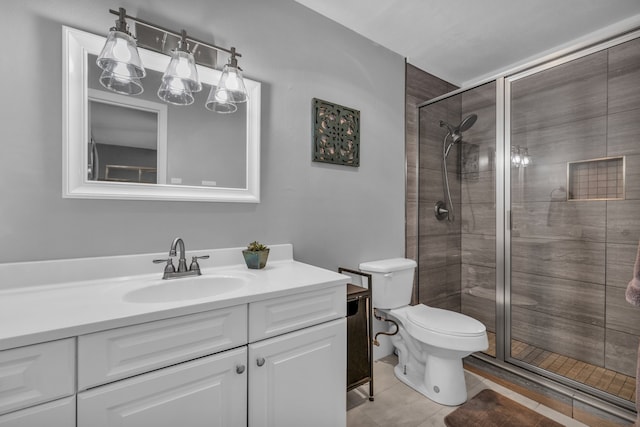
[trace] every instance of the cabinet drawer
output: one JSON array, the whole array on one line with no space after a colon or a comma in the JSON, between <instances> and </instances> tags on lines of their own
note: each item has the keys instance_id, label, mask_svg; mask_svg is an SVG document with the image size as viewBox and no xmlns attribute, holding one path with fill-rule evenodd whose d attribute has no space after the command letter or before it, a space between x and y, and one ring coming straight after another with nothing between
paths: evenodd
<instances>
[{"instance_id":1,"label":"cabinet drawer","mask_svg":"<svg viewBox=\"0 0 640 427\"><path fill-rule=\"evenodd\" d=\"M203 427L247 427L247 347L239 348L162 369L79 393L77 405L77 427L174 427L178 426Z\"/></svg>"},{"instance_id":2,"label":"cabinet drawer","mask_svg":"<svg viewBox=\"0 0 640 427\"><path fill-rule=\"evenodd\" d=\"M74 391L75 379L75 345L74 338L67 339L0 351L0 414L6 413L44 402L72 395Z\"/></svg>"},{"instance_id":3,"label":"cabinet drawer","mask_svg":"<svg viewBox=\"0 0 640 427\"><path fill-rule=\"evenodd\" d=\"M0 416L0 427L70 427L76 425L75 418L76 405L75 404L75 395L74 396L35 406L25 409Z\"/></svg>"},{"instance_id":4,"label":"cabinet drawer","mask_svg":"<svg viewBox=\"0 0 640 427\"><path fill-rule=\"evenodd\" d=\"M82 390L113 381L246 344L247 340L247 309L245 304L233 307L110 330L78 337L78 389Z\"/></svg>"},{"instance_id":5,"label":"cabinet drawer","mask_svg":"<svg viewBox=\"0 0 640 427\"><path fill-rule=\"evenodd\" d=\"M303 293L256 302L249 305L249 342L253 342L327 321L346 316L346 285L340 285Z\"/></svg>"}]
</instances>

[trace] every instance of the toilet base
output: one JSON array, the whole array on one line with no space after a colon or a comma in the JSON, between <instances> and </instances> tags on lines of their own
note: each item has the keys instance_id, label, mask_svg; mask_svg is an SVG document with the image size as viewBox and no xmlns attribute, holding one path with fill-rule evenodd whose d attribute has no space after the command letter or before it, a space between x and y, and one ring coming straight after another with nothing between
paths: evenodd
<instances>
[{"instance_id":1,"label":"toilet base","mask_svg":"<svg viewBox=\"0 0 640 427\"><path fill-rule=\"evenodd\" d=\"M431 355L427 355L427 362L425 365L419 364L416 366L411 364L403 365L399 362L394 368L394 372L397 378L405 384L439 404L450 406L457 406L466 402L467 398L466 383L462 363L462 359L458 358L448 359L438 357Z\"/></svg>"}]
</instances>

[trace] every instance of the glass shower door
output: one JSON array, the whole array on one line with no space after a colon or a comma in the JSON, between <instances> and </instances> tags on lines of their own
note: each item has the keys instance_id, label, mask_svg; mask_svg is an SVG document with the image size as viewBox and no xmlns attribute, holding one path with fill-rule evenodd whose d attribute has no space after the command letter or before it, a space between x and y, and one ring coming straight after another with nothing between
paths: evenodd
<instances>
[{"instance_id":1,"label":"glass shower door","mask_svg":"<svg viewBox=\"0 0 640 427\"><path fill-rule=\"evenodd\" d=\"M640 161L639 127L622 129L613 125L640 113L640 98L624 97L633 77L623 68L630 57L640 58L640 42L634 41L583 56L552 66L543 66L507 79L507 140L511 154L507 205L510 210L510 266L506 285L507 327L506 355L509 361L572 385L591 388L596 395L605 393L627 401L634 400L636 351L640 329L640 311L627 304L624 298L624 289L632 271L634 249L640 235L640 226L631 220L638 205L638 192L630 190L639 184L625 182L625 163ZM635 131L635 144L630 144L627 138Z\"/></svg>"}]
</instances>

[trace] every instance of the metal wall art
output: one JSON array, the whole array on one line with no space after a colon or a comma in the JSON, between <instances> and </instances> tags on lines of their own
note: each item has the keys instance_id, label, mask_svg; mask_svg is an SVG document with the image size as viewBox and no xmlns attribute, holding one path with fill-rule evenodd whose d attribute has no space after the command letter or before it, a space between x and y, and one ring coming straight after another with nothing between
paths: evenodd
<instances>
[{"instance_id":1,"label":"metal wall art","mask_svg":"<svg viewBox=\"0 0 640 427\"><path fill-rule=\"evenodd\" d=\"M313 161L358 167L359 163L360 121L360 111L351 108L314 98L313 103L313 118L314 122L313 137Z\"/></svg>"}]
</instances>

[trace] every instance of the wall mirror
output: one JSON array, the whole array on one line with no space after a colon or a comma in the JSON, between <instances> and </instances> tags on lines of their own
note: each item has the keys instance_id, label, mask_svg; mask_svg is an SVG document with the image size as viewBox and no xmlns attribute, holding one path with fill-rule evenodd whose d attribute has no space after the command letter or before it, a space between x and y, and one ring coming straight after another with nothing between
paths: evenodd
<instances>
[{"instance_id":1,"label":"wall mirror","mask_svg":"<svg viewBox=\"0 0 640 427\"><path fill-rule=\"evenodd\" d=\"M104 89L98 81L100 71L94 61L105 43L105 37L63 26L63 197L68 198L242 202L259 203L260 183L260 107L261 83L244 78L249 98L247 104L238 104L238 110L231 114L217 114L205 109L204 104L210 87L218 82L221 71L197 65L203 90L195 94L195 102L188 106L176 106L164 103L155 95L162 75L169 61L167 56L141 48L139 52L148 75L143 79L144 92L136 96L121 95Z\"/></svg>"}]
</instances>

